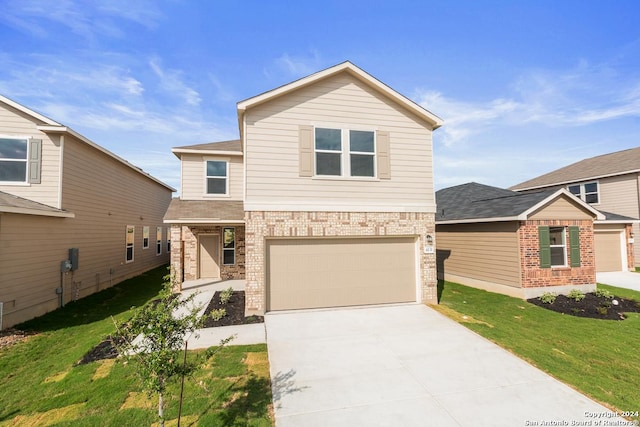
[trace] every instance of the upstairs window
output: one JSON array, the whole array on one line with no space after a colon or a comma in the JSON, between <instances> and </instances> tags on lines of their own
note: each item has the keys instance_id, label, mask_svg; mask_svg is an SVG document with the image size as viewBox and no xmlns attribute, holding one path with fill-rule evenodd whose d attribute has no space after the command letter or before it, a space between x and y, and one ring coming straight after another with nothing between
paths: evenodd
<instances>
[{"instance_id":1,"label":"upstairs window","mask_svg":"<svg viewBox=\"0 0 640 427\"><path fill-rule=\"evenodd\" d=\"M342 175L342 141L341 130L337 129L331 129L317 128L315 133L316 171L316 175L338 176Z\"/></svg>"},{"instance_id":2,"label":"upstairs window","mask_svg":"<svg viewBox=\"0 0 640 427\"><path fill-rule=\"evenodd\" d=\"M11 182L27 182L28 156L28 139L0 138L0 181Z\"/></svg>"},{"instance_id":3,"label":"upstairs window","mask_svg":"<svg viewBox=\"0 0 640 427\"><path fill-rule=\"evenodd\" d=\"M580 198L587 203L592 204L599 204L599 186L597 181L593 182L583 183L579 184L571 185L567 187L568 191Z\"/></svg>"},{"instance_id":4,"label":"upstairs window","mask_svg":"<svg viewBox=\"0 0 640 427\"><path fill-rule=\"evenodd\" d=\"M215 195L226 195L228 186L228 166L226 161L206 161L206 194Z\"/></svg>"},{"instance_id":5,"label":"upstairs window","mask_svg":"<svg viewBox=\"0 0 640 427\"><path fill-rule=\"evenodd\" d=\"M315 175L324 176L375 177L376 154L375 145L375 135L373 131L344 130L340 129L315 128Z\"/></svg>"}]
</instances>

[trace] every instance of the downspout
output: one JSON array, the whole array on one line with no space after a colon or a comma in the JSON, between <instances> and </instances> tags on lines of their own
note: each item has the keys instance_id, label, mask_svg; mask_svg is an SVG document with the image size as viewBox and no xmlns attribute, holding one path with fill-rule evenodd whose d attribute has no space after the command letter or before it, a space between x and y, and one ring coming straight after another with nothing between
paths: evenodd
<instances>
[{"instance_id":1,"label":"downspout","mask_svg":"<svg viewBox=\"0 0 640 427\"><path fill-rule=\"evenodd\" d=\"M63 175L63 168L64 146L64 137L63 133L60 136L60 152L59 165L58 172L59 170L58 195L58 199L57 208L62 210L62 197Z\"/></svg>"}]
</instances>

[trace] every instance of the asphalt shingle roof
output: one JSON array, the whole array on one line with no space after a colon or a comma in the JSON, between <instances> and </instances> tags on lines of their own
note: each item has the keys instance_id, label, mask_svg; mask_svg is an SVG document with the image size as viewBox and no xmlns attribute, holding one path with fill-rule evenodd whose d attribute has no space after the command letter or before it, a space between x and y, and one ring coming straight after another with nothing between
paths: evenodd
<instances>
[{"instance_id":1,"label":"asphalt shingle roof","mask_svg":"<svg viewBox=\"0 0 640 427\"><path fill-rule=\"evenodd\" d=\"M618 175L627 172L636 171L640 171L640 147L629 149L585 159L567 166L510 187L510 189L515 190L538 188L587 180L599 177Z\"/></svg>"},{"instance_id":2,"label":"asphalt shingle roof","mask_svg":"<svg viewBox=\"0 0 640 427\"><path fill-rule=\"evenodd\" d=\"M171 202L163 219L169 221L189 222L189 220L196 221L209 221L213 222L232 221L244 221L244 206L243 201L198 200L181 200L174 197Z\"/></svg>"},{"instance_id":3,"label":"asphalt shingle roof","mask_svg":"<svg viewBox=\"0 0 640 427\"><path fill-rule=\"evenodd\" d=\"M446 221L472 219L483 219L513 217L521 214L553 194L556 190L546 190L537 192L521 193L473 182L436 191L436 202L437 206L436 221Z\"/></svg>"},{"instance_id":4,"label":"asphalt shingle roof","mask_svg":"<svg viewBox=\"0 0 640 427\"><path fill-rule=\"evenodd\" d=\"M49 214L64 213L68 211L59 209L17 196L4 192L0 192L0 212L5 211L10 211L14 209L34 211L34 213L41 212L43 216Z\"/></svg>"},{"instance_id":5,"label":"asphalt shingle roof","mask_svg":"<svg viewBox=\"0 0 640 427\"><path fill-rule=\"evenodd\" d=\"M242 146L240 140L231 140L229 141L223 141L192 145L185 146L175 147L175 149L187 149L192 150L215 151L231 151L242 152Z\"/></svg>"}]
</instances>

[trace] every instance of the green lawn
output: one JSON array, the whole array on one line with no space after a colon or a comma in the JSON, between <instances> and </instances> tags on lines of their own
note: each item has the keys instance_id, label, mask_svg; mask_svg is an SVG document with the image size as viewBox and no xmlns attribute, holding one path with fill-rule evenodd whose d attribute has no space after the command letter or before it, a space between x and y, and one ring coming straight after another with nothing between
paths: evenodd
<instances>
[{"instance_id":1,"label":"green lawn","mask_svg":"<svg viewBox=\"0 0 640 427\"><path fill-rule=\"evenodd\" d=\"M523 300L472 288L453 283L444 282L440 304L435 309L512 352L555 377L608 407L622 411L640 411L640 390L638 386L640 377L640 314L630 313L625 321L615 321L581 318L557 313L532 305ZM597 285L617 296L640 300L639 292L602 285Z\"/></svg>"},{"instance_id":2,"label":"green lawn","mask_svg":"<svg viewBox=\"0 0 640 427\"><path fill-rule=\"evenodd\" d=\"M121 362L102 361L76 366L76 362L107 335L115 332L112 317L121 320L130 316L130 306L139 306L154 298L160 289L167 269L162 267L66 306L62 309L17 326L17 328L38 333L26 341L0 351L0 426L30 426L34 425L81 426L150 425L156 420L155 405L140 389L135 372L135 366L124 366ZM270 409L271 397L266 344L250 346L231 346L224 349L206 366L186 381L181 425L230 425L271 426ZM178 384L172 386L166 418L170 420L177 417Z\"/></svg>"}]
</instances>

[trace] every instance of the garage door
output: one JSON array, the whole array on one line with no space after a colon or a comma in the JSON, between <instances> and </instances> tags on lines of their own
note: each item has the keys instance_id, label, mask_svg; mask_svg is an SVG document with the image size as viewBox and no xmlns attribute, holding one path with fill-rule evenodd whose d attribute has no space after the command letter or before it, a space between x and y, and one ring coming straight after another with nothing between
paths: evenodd
<instances>
[{"instance_id":1,"label":"garage door","mask_svg":"<svg viewBox=\"0 0 640 427\"><path fill-rule=\"evenodd\" d=\"M356 238L324 239L307 239L267 240L267 311L281 310L345 306L416 301L416 249L415 238Z\"/></svg>"},{"instance_id":2,"label":"garage door","mask_svg":"<svg viewBox=\"0 0 640 427\"><path fill-rule=\"evenodd\" d=\"M596 270L597 272L618 271L622 270L621 237L621 233L618 231L596 231L594 235Z\"/></svg>"}]
</instances>

